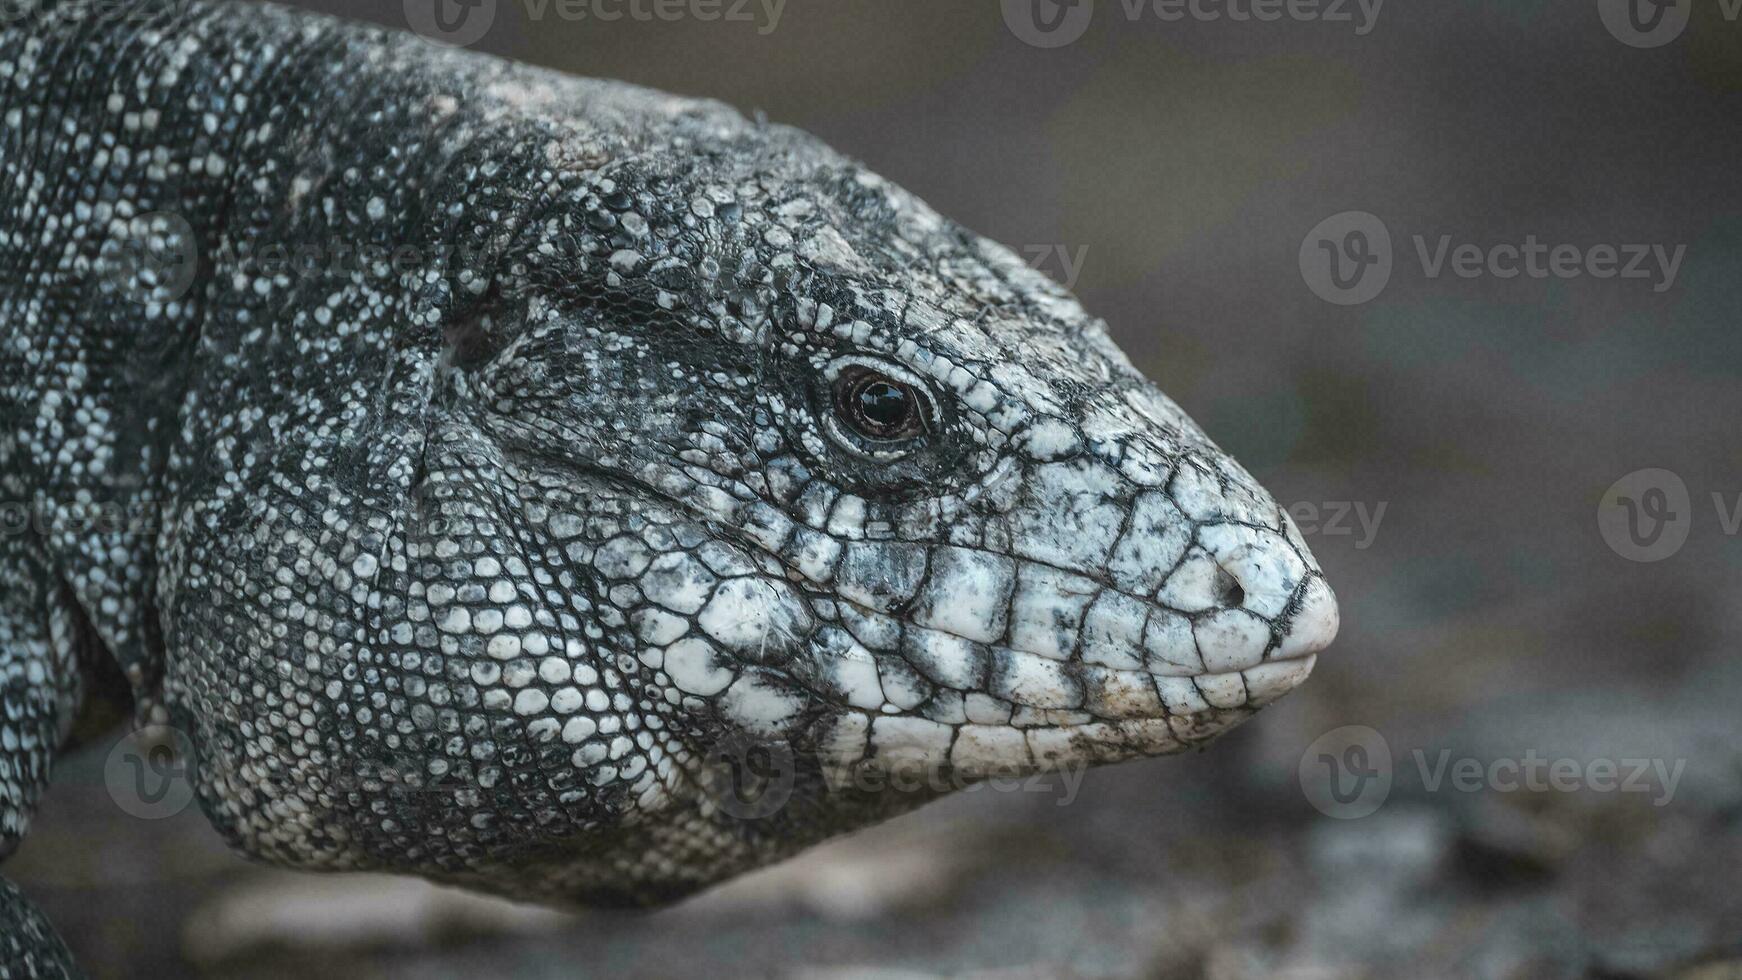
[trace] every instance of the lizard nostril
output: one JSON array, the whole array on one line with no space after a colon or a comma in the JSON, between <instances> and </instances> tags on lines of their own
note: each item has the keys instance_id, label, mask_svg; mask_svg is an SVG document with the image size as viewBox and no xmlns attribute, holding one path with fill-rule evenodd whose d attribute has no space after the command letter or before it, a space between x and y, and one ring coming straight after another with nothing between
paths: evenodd
<instances>
[{"instance_id":1,"label":"lizard nostril","mask_svg":"<svg viewBox=\"0 0 1742 980\"><path fill-rule=\"evenodd\" d=\"M1214 593L1217 604L1224 608L1236 608L1242 606L1245 600L1245 589L1238 580L1225 568L1218 567L1214 585Z\"/></svg>"}]
</instances>

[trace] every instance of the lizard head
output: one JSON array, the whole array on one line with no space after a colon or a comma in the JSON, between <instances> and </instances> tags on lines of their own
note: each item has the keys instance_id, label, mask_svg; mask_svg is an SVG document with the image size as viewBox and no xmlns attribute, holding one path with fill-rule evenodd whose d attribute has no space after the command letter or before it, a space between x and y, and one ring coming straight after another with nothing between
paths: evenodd
<instances>
[{"instance_id":1,"label":"lizard head","mask_svg":"<svg viewBox=\"0 0 1742 980\"><path fill-rule=\"evenodd\" d=\"M286 243L485 243L387 280L331 263L308 275L253 276L223 252L211 277L238 298L206 324L158 587L169 649L163 702L198 743L202 802L236 846L283 864L406 871L543 901L642 902L671 898L978 780L1167 753L1202 744L1300 683L1338 627L1335 600L1298 533L1262 488L1136 370L1074 298L1017 259L801 132L756 123L720 106L404 46L361 67L386 95L351 129L329 122L318 105L280 113L279 160L236 185L232 211L268 221L252 237ZM433 120L443 135L383 155L378 133Z\"/></svg>"},{"instance_id":2,"label":"lizard head","mask_svg":"<svg viewBox=\"0 0 1742 980\"><path fill-rule=\"evenodd\" d=\"M715 108L677 101L671 114L643 127L666 152L629 155L580 176L525 225L512 279L499 278L489 313L452 331L425 503L434 553L478 554L463 607L432 612L474 646L491 706L551 760L576 805L628 810L659 857L628 861L639 888L685 890L657 868L695 866L694 853L729 854L701 880L766 860L974 780L1172 752L1204 743L1302 682L1338 628L1336 601L1299 534L1270 496L1129 362L1072 297L1000 246L946 221L913 196L792 130L751 124ZM725 760L770 800L749 818L703 789L710 760ZM477 545L452 532L484 526L465 515L487 514L497 535ZM467 583L429 587L431 598L459 604ZM551 887L593 892L599 877L575 874ZM745 747L775 748L758 774ZM528 591L503 572L511 567L540 584ZM908 793L888 788L904 772Z\"/></svg>"}]
</instances>

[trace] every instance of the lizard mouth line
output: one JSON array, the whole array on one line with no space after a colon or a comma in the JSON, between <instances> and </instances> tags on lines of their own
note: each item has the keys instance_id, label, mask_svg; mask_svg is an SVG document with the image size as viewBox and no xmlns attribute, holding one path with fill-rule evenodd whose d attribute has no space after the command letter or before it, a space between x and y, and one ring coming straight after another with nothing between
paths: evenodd
<instances>
[{"instance_id":1,"label":"lizard mouth line","mask_svg":"<svg viewBox=\"0 0 1742 980\"><path fill-rule=\"evenodd\" d=\"M1088 662L1076 654L1063 660L1022 648L978 641L944 630L904 623L904 629L932 632L984 649L989 655L1003 654L1025 659L1028 665L1059 671L1065 683L1078 688L1079 694L1065 703L1049 705L1002 698L1019 711L1041 712L1043 718L1031 726L1012 723L1014 727L1069 729L1079 725L1212 714L1261 706L1305 680L1316 663L1316 650L1275 657L1278 645L1273 641L1262 661L1245 667L1219 671L1176 665L1173 671L1158 670L1151 666L1131 668ZM987 691L989 667L984 667L962 691ZM1257 696L1251 682L1259 679L1282 686L1271 696ZM1089 715L1097 721L1089 722L1045 718L1049 715ZM860 603L842 596L833 599L864 612L875 612ZM835 656L838 660L870 659L874 665L877 658L851 653ZM1123 705L1108 715L1102 712L1109 702ZM912 665L912 660L897 651L889 654ZM1128 685L1140 685L1147 693L1133 692ZM1099 698L1089 697L1088 690L1097 690ZM1185 703L1185 711L1174 708Z\"/></svg>"},{"instance_id":2,"label":"lizard mouth line","mask_svg":"<svg viewBox=\"0 0 1742 980\"><path fill-rule=\"evenodd\" d=\"M578 469L634 492L665 503L748 552L768 555L778 561L789 581L809 591L827 587L828 581L814 580L787 557L764 546L737 527L703 511L692 502L677 497L633 475L533 451L529 455L563 469ZM905 540L898 543L927 548L947 548L1004 558L1078 578L1099 590L1125 597L1145 607L1189 614L1160 605L1153 590L1148 595L1117 586L1101 570L1074 568L1039 558L1008 555L985 548L951 544L940 540ZM866 614L902 620L898 610L878 608L841 593L817 592L814 597L848 604ZM1307 587L1316 574L1310 571L1296 584L1279 617L1283 619L1299 607ZM1227 525L1271 531L1278 529L1239 520L1230 519L1199 522L1197 529ZM1279 656L1282 636L1274 634L1264 653L1263 662L1297 658L1301 655ZM913 628L930 630L970 642L985 643L944 629L901 622ZM1160 578L1164 583L1190 555L1189 550ZM1006 646L1000 648L1045 657L1043 653ZM795 519L794 526L811 527Z\"/></svg>"},{"instance_id":3,"label":"lizard mouth line","mask_svg":"<svg viewBox=\"0 0 1742 980\"><path fill-rule=\"evenodd\" d=\"M942 682L900 648L835 651L813 646L801 654L830 662L867 661L874 666L885 656L901 660L940 689L986 693L1015 712L1040 713L1032 727L1065 727L1085 723L1208 716L1269 703L1300 684L1312 670L1315 647L1289 649L1275 627L1258 660L1229 669L1221 663L1210 669L1198 648L1166 658L1151 651L1135 638L1125 649L1097 655L1086 649L1081 626L1070 649L1050 654L1030 648L980 640L933 626L922 626L849 595L818 591L821 584L738 528L706 514L695 505L623 472L583 464L580 468L633 492L661 502L749 553L770 556L815 612L817 601L829 601L852 609L864 617L898 621L904 633L929 633L969 647L965 655L979 660L968 673ZM763 662L759 666L776 672L801 689L808 685L784 663ZM1309 573L1296 586L1284 608L1296 609L1316 575ZM1166 609L1153 600L1113 588L1147 610ZM842 695L825 699L833 710L860 711ZM546 464L576 469L575 461L534 454ZM775 646L795 648L803 639L789 636ZM1041 560L1035 566L1081 575ZM1087 574L1083 580L1110 589ZM1001 690L988 682L1005 681Z\"/></svg>"}]
</instances>

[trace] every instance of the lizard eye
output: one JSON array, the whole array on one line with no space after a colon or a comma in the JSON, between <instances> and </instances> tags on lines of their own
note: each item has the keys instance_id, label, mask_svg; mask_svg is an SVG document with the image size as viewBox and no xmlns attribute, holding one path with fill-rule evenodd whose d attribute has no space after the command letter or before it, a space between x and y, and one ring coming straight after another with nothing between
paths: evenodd
<instances>
[{"instance_id":1,"label":"lizard eye","mask_svg":"<svg viewBox=\"0 0 1742 980\"><path fill-rule=\"evenodd\" d=\"M836 363L828 372L833 411L827 427L834 440L850 451L864 456L886 459L905 454L911 441L929 433L934 428L936 412L922 382L895 366L864 363L855 360Z\"/></svg>"},{"instance_id":2,"label":"lizard eye","mask_svg":"<svg viewBox=\"0 0 1742 980\"><path fill-rule=\"evenodd\" d=\"M837 411L845 422L861 435L869 439L888 440L908 438L924 433L924 421L921 412L921 395L903 382L866 369L844 372L834 383Z\"/></svg>"}]
</instances>

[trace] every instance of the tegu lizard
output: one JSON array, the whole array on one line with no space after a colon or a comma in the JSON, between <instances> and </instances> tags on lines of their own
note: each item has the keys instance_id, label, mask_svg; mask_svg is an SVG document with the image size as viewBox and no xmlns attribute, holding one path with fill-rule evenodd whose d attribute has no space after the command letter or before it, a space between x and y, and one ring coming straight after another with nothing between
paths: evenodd
<instances>
[{"instance_id":1,"label":"tegu lizard","mask_svg":"<svg viewBox=\"0 0 1742 980\"><path fill-rule=\"evenodd\" d=\"M177 2L40 5L0 26L0 492L10 509L0 546L0 856L15 848L73 726L119 690L140 720L182 732L200 807L233 847L291 868L402 872L551 904L666 902L974 781L1197 748L1301 683L1338 628L1333 592L1283 509L1114 347L1104 323L1020 259L807 135L704 101L539 69L272 5ZM0 976L54 975L66 955L16 892L0 883ZM885 776L901 767L926 775L899 792Z\"/></svg>"}]
</instances>

